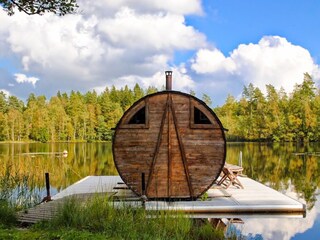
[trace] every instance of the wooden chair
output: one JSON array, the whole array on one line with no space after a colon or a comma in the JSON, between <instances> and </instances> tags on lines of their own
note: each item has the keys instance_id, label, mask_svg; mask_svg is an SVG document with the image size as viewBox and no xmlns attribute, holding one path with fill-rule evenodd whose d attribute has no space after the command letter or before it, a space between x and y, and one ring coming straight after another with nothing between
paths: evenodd
<instances>
[{"instance_id":1,"label":"wooden chair","mask_svg":"<svg viewBox=\"0 0 320 240\"><path fill-rule=\"evenodd\" d=\"M243 189L244 188L239 179L238 178L239 175L242 174L243 168L239 166L226 163L222 171L222 176L218 183L218 185L220 185L224 184L226 187L227 189L231 184L233 185L238 186Z\"/></svg>"}]
</instances>

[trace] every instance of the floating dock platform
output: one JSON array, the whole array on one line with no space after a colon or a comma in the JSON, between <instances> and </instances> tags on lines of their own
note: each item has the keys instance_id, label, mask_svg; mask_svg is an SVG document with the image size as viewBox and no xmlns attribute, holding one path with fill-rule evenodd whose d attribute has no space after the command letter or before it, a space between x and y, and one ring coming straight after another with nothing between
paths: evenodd
<instances>
[{"instance_id":1,"label":"floating dock platform","mask_svg":"<svg viewBox=\"0 0 320 240\"><path fill-rule=\"evenodd\" d=\"M222 186L213 185L207 192L206 196L195 201L187 201L183 200L175 201L146 201L144 206L147 211L163 210L167 211L174 210L178 210L186 213L193 217L205 218L246 217L304 217L306 213L306 206L298 201L258 182L246 177L238 177L244 187L243 189L232 186L226 189ZM59 205L66 199L73 197L77 197L82 199L86 199L99 194L103 194L111 196L121 204L126 203L137 206L143 205L140 197L136 196L123 182L120 176L88 176L65 189L52 197L53 201L41 204L37 206L19 214L19 222L32 223L44 219L49 219L54 215Z\"/></svg>"}]
</instances>

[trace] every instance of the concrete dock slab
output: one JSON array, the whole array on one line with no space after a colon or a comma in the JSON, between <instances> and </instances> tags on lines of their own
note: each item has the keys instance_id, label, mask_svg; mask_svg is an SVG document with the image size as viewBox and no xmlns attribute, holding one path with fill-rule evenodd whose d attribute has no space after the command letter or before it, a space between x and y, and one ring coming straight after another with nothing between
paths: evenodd
<instances>
[{"instance_id":1,"label":"concrete dock slab","mask_svg":"<svg viewBox=\"0 0 320 240\"><path fill-rule=\"evenodd\" d=\"M147 210L180 210L188 212L201 213L246 213L250 214L259 213L289 213L305 214L305 208L304 204L256 181L246 177L238 177L244 187L243 190L231 185L227 190L220 186L214 186L207 191L207 197L205 200L189 201L185 201L181 200L172 202L158 201L147 201L145 206ZM126 197L138 197L130 190L113 189L122 181L120 176L89 176L72 185L54 196L53 199L58 199L75 194L94 193L103 192L120 196L121 195L125 201Z\"/></svg>"},{"instance_id":2,"label":"concrete dock slab","mask_svg":"<svg viewBox=\"0 0 320 240\"><path fill-rule=\"evenodd\" d=\"M289 197L252 179L245 177L238 177L244 187L243 189L232 186L226 189L224 187L213 185L207 192L206 197L195 201L177 200L179 201L146 201L144 205L145 209L151 212L160 210L169 211L181 211L191 215L191 217L204 218L265 217L304 217L306 212L305 205L296 200ZM52 197L53 201L41 204L20 214L19 218L21 222L28 222L32 223L41 220L51 218L53 214L57 211L57 206L70 197L77 197L82 200L99 195L113 196L115 200L115 207L118 201L119 206L123 206L123 203L135 206L142 206L142 200L124 185L120 176L89 176L68 187Z\"/></svg>"}]
</instances>

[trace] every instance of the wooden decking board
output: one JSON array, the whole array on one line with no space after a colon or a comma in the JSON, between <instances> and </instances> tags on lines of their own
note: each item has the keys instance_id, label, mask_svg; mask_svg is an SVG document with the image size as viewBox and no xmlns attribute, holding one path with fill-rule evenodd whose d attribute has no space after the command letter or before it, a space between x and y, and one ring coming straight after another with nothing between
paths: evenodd
<instances>
[{"instance_id":1,"label":"wooden decking board","mask_svg":"<svg viewBox=\"0 0 320 240\"><path fill-rule=\"evenodd\" d=\"M218 186L214 186L208 190L208 197L204 202L199 199L196 201L176 201L172 202L162 201L146 201L145 206L146 210L180 210L195 215L208 215L217 217L222 216L234 216L253 215L256 217L264 216L268 214L279 217L284 215L291 216L304 216L306 211L305 205L275 190L253 180L245 177L238 177L245 189L240 189L234 186L230 186L227 190ZM130 189L114 189L123 180L118 176L89 176L74 184L52 197L53 201L41 204L27 210L19 213L19 222L33 223L42 220L51 218L58 211L58 206L71 197L75 197L82 201L91 197L99 195L113 196L115 201L119 201L119 206L123 206L123 203L133 206L142 206L138 196L133 193Z\"/></svg>"},{"instance_id":2,"label":"wooden decking board","mask_svg":"<svg viewBox=\"0 0 320 240\"><path fill-rule=\"evenodd\" d=\"M18 219L20 222L27 223L35 223L42 220L46 220L50 219L57 213L59 204L63 201L52 201L50 202L43 203L27 210L22 211L18 213Z\"/></svg>"},{"instance_id":3,"label":"wooden decking board","mask_svg":"<svg viewBox=\"0 0 320 240\"><path fill-rule=\"evenodd\" d=\"M120 176L87 176L87 177L79 181L65 189L51 198L55 200L68 196L76 194L98 193L99 192L117 192L112 188L116 186L118 182L122 182Z\"/></svg>"}]
</instances>

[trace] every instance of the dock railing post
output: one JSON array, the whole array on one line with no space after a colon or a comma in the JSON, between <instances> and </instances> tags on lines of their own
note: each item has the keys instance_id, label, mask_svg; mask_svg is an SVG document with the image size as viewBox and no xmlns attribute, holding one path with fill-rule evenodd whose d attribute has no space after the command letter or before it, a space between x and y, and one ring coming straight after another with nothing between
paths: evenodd
<instances>
[{"instance_id":1,"label":"dock railing post","mask_svg":"<svg viewBox=\"0 0 320 240\"><path fill-rule=\"evenodd\" d=\"M142 194L141 198L142 202L142 206L145 207L145 203L147 199L145 189L145 173L141 173L141 186Z\"/></svg>"},{"instance_id":2,"label":"dock railing post","mask_svg":"<svg viewBox=\"0 0 320 240\"><path fill-rule=\"evenodd\" d=\"M45 174L45 178L46 188L47 195L44 199L44 201L51 201L50 188L50 182L49 173L46 172Z\"/></svg>"},{"instance_id":3,"label":"dock railing post","mask_svg":"<svg viewBox=\"0 0 320 240\"><path fill-rule=\"evenodd\" d=\"M241 168L242 166L242 151L240 151L239 155L238 164Z\"/></svg>"}]
</instances>

